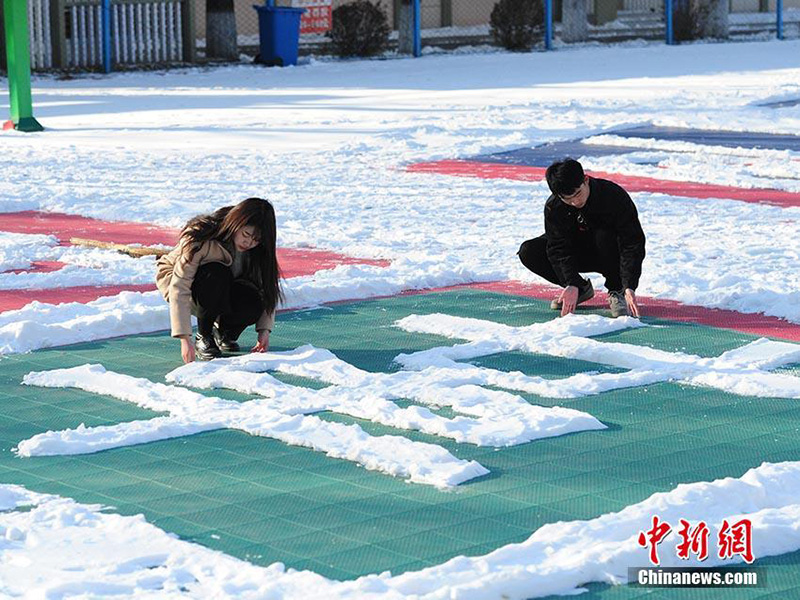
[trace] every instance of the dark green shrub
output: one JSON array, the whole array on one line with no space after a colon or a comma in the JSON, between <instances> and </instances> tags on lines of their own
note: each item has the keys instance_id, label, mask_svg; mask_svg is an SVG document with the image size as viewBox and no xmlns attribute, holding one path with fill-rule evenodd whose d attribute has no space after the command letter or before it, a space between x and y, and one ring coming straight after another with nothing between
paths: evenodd
<instances>
[{"instance_id":1,"label":"dark green shrub","mask_svg":"<svg viewBox=\"0 0 800 600\"><path fill-rule=\"evenodd\" d=\"M499 0L493 9L490 18L490 32L496 43L510 50L517 51L530 51L535 42L541 39L544 20L542 0Z\"/></svg>"},{"instance_id":2,"label":"dark green shrub","mask_svg":"<svg viewBox=\"0 0 800 600\"><path fill-rule=\"evenodd\" d=\"M371 56L386 50L390 30L387 17L379 2L372 3L368 0L356 0L338 7L332 12L332 28L326 35L331 41L333 52L342 57L363 56Z\"/></svg>"}]
</instances>

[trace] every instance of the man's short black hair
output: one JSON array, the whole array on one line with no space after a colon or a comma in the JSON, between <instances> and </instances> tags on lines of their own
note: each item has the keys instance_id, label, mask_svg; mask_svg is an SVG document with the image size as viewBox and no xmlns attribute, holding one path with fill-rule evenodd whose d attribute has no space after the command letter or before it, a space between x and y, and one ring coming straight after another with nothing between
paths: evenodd
<instances>
[{"instance_id":1,"label":"man's short black hair","mask_svg":"<svg viewBox=\"0 0 800 600\"><path fill-rule=\"evenodd\" d=\"M584 171L582 165L577 161L571 158L567 158L553 163L546 169L546 179L549 187L552 193L559 196L571 196L584 181L585 177Z\"/></svg>"}]
</instances>

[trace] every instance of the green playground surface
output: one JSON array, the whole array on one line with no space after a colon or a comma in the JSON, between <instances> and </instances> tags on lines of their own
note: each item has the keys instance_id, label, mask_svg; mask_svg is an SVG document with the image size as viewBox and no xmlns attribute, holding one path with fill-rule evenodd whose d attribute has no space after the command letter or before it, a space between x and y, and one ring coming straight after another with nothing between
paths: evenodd
<instances>
[{"instance_id":1,"label":"green playground surface","mask_svg":"<svg viewBox=\"0 0 800 600\"><path fill-rule=\"evenodd\" d=\"M475 459L492 472L447 492L401 480L306 449L228 429L81 456L18 458L10 451L21 441L43 431L103 425L153 417L157 414L116 399L72 389L42 389L19 384L27 372L98 363L113 371L164 383L164 375L180 365L179 345L164 332L46 350L0 358L0 483L20 484L36 492L60 494L84 503L103 504L124 515L144 514L148 521L183 538L263 566L279 560L294 569L309 569L330 578L347 579L388 570L395 574L436 565L458 555L479 556L506 544L523 541L545 523L583 520L614 512L683 483L738 476L763 462L800 461L800 411L795 400L754 398L672 383L618 390L578 399L556 400L521 394L535 405L564 406L588 412L609 426L607 430L582 432L501 449L464 444L416 432L403 431L332 413L320 413L321 418L359 425L372 434L392 434L442 445L458 458ZM395 355L459 342L434 335L406 333L392 323L410 314L442 313L490 320L517 326L550 320L555 316L545 301L465 289L342 304L281 314L271 340L271 350L289 350L306 343L330 350L342 359L370 372L396 371ZM644 319L654 326L605 335L601 339L713 357L756 339L734 331ZM581 361L510 352L473 360L477 365L559 379L579 372L609 372L609 367ZM726 589L725 598L800 598L800 551L777 557L756 560L755 566L768 566L767 586L756 589ZM592 584L583 598L718 598L722 592L714 589L660 589ZM249 397L229 390L203 391L207 394L244 401ZM280 377L297 385L319 386L298 378ZM246 333L242 342L254 344L254 332Z\"/></svg>"}]
</instances>

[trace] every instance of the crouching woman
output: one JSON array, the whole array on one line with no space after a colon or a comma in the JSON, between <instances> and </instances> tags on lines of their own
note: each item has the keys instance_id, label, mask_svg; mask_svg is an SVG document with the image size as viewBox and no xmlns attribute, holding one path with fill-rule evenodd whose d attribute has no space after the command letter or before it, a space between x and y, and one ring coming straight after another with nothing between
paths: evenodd
<instances>
[{"instance_id":1,"label":"crouching woman","mask_svg":"<svg viewBox=\"0 0 800 600\"><path fill-rule=\"evenodd\" d=\"M276 255L276 221L273 206L265 199L249 198L236 205L221 208L211 214L196 216L183 227L177 247L157 261L156 285L169 304L172 337L180 338L182 359L187 363L198 359L207 360L221 356L223 352L239 351L238 337L247 326L255 324L259 339L252 352L265 352L269 345L269 335L273 327L277 305L282 298L279 267ZM191 320L193 313L197 318L197 337L193 344Z\"/></svg>"}]
</instances>

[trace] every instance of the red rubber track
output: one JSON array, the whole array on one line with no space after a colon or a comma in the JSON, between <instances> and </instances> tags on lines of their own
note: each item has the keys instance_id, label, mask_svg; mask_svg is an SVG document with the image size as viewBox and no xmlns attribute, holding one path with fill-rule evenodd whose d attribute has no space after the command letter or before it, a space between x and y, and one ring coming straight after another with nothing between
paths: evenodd
<instances>
[{"instance_id":1,"label":"red rubber track","mask_svg":"<svg viewBox=\"0 0 800 600\"><path fill-rule=\"evenodd\" d=\"M0 230L22 233L40 233L51 234L65 241L72 237L86 237L120 243L173 244L177 237L177 230L136 223L112 223L68 215L27 211L23 213L7 213L0 216ZM674 301L642 297L640 302L645 316L735 330L755 335L800 341L800 326L776 317L688 305ZM84 302L126 291L149 291L155 289L154 285L87 286L42 290L14 290L0 291L0 311L19 309L34 300L47 303ZM278 254L285 278L308 275L343 264L367 264L387 266L389 261L358 259L316 249L279 249ZM544 300L552 299L558 290L550 286L513 282L492 282L444 289L471 288L531 297ZM45 272L60 269L60 263L42 262L33 264L33 271ZM596 307L605 306L604 294L598 293L597 297L586 305ZM428 293L441 290L426 290L412 293ZM465 161L446 161L460 163Z\"/></svg>"},{"instance_id":2,"label":"red rubber track","mask_svg":"<svg viewBox=\"0 0 800 600\"><path fill-rule=\"evenodd\" d=\"M78 237L115 243L151 245L175 245L180 231L176 229L131 222L110 222L73 215L32 211L0 214L0 231L19 233L54 235L63 245L69 245L69 238ZM150 291L155 289L155 285L123 285L119 286L86 286L29 290L0 290L0 312L18 309L35 300L43 303L88 302L104 296L116 295L122 291ZM354 258L327 251L314 249L294 249L278 248L277 253L283 276L288 278L313 274L321 270L333 268L338 265L357 264L388 266L390 261ZM12 272L48 272L60 269L64 264L53 261L33 262L31 268Z\"/></svg>"},{"instance_id":3,"label":"red rubber track","mask_svg":"<svg viewBox=\"0 0 800 600\"><path fill-rule=\"evenodd\" d=\"M0 312L19 309L34 301L50 304L57 304L73 302L79 302L84 303L92 301L104 296L113 296L123 291L146 292L156 289L154 285L148 284L144 285L106 286L83 286L59 288L28 290L0 290Z\"/></svg>"},{"instance_id":4,"label":"red rubber track","mask_svg":"<svg viewBox=\"0 0 800 600\"><path fill-rule=\"evenodd\" d=\"M13 269L5 272L10 273L44 273L57 271L64 267L66 264L58 261L32 261L29 267L24 269Z\"/></svg>"},{"instance_id":5,"label":"red rubber track","mask_svg":"<svg viewBox=\"0 0 800 600\"><path fill-rule=\"evenodd\" d=\"M760 188L747 188L690 182L674 181L643 177L601 172L590 172L592 176L612 180L631 192L650 192L682 197L731 199L745 202L771 205L783 207L800 207L800 193ZM527 181L544 181L546 168L462 160L444 160L430 163L419 163L408 166L407 170L411 172L444 174L454 176Z\"/></svg>"},{"instance_id":6,"label":"red rubber track","mask_svg":"<svg viewBox=\"0 0 800 600\"><path fill-rule=\"evenodd\" d=\"M66 245L71 237L75 237L124 244L158 245L156 244L173 245L177 242L179 230L140 223L119 221L111 222L74 215L33 211L0 214L0 230L13 233L53 235Z\"/></svg>"}]
</instances>

